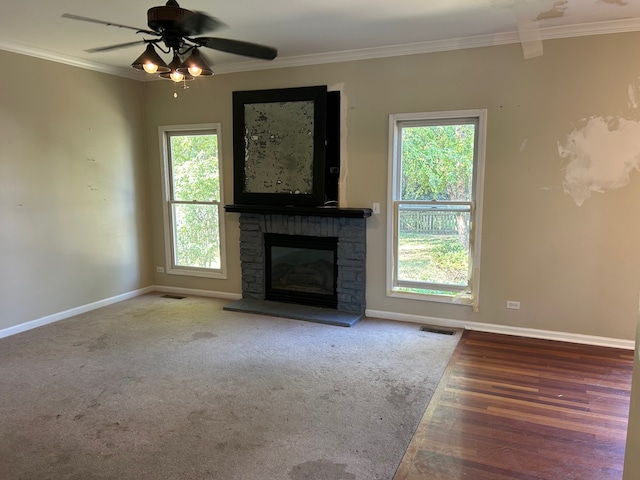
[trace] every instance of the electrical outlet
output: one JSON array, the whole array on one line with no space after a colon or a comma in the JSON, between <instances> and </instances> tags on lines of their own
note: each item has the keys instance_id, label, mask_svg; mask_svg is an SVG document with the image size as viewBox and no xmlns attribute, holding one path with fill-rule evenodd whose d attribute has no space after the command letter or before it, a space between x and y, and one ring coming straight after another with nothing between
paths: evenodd
<instances>
[{"instance_id":1,"label":"electrical outlet","mask_svg":"<svg viewBox=\"0 0 640 480\"><path fill-rule=\"evenodd\" d=\"M509 309L519 310L520 308L520 302L518 301L507 301L506 304L506 308Z\"/></svg>"},{"instance_id":2,"label":"electrical outlet","mask_svg":"<svg viewBox=\"0 0 640 480\"><path fill-rule=\"evenodd\" d=\"M159 273L164 273L164 267L156 267L156 272Z\"/></svg>"},{"instance_id":3,"label":"electrical outlet","mask_svg":"<svg viewBox=\"0 0 640 480\"><path fill-rule=\"evenodd\" d=\"M372 210L374 214L379 214L380 212L380 203L373 203L373 207Z\"/></svg>"}]
</instances>

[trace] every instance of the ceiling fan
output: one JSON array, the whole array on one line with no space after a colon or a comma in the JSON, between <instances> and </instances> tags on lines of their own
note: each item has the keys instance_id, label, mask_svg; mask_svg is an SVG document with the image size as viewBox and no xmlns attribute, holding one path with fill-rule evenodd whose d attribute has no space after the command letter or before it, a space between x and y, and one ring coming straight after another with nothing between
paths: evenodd
<instances>
[{"instance_id":1,"label":"ceiling fan","mask_svg":"<svg viewBox=\"0 0 640 480\"><path fill-rule=\"evenodd\" d=\"M132 67L150 73L160 73L161 77L177 81L190 80L199 75L212 75L213 71L198 52L198 48L204 47L224 52L260 59L271 60L277 56L277 49L268 46L236 40L214 37L199 37L203 33L213 31L225 25L221 22L205 13L191 11L180 7L176 0L168 0L165 6L151 7L147 12L148 30L67 13L61 16L70 19L129 29L154 38L88 49L89 53L102 52L147 43L146 51L132 63ZM157 53L155 47L164 53L173 55L173 60L167 65ZM190 54L185 61L180 59Z\"/></svg>"}]
</instances>

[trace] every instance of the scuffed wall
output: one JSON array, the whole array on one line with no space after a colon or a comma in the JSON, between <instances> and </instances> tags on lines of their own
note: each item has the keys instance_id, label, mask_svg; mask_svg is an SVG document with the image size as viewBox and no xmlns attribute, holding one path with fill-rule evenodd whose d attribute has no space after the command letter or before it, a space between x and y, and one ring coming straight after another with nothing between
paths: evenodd
<instances>
[{"instance_id":1,"label":"scuffed wall","mask_svg":"<svg viewBox=\"0 0 640 480\"><path fill-rule=\"evenodd\" d=\"M22 73L4 78L0 92L0 263L3 268L0 292L0 331L150 285L148 221L148 203L142 134L142 86L139 82L0 51L0 61Z\"/></svg>"}]
</instances>

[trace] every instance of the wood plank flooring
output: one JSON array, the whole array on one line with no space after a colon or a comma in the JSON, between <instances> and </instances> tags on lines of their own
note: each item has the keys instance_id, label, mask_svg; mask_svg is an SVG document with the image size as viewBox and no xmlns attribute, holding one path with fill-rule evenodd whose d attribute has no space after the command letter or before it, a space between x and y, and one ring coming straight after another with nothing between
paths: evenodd
<instances>
[{"instance_id":1,"label":"wood plank flooring","mask_svg":"<svg viewBox=\"0 0 640 480\"><path fill-rule=\"evenodd\" d=\"M463 336L393 480L566 480L620 480L622 476L633 362L633 351L466 331Z\"/></svg>"}]
</instances>

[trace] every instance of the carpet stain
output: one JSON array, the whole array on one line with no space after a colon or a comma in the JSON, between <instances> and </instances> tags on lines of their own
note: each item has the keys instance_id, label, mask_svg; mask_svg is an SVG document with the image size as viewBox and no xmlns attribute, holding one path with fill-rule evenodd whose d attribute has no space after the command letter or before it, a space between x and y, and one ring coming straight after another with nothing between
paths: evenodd
<instances>
[{"instance_id":1,"label":"carpet stain","mask_svg":"<svg viewBox=\"0 0 640 480\"><path fill-rule=\"evenodd\" d=\"M385 398L391 403L395 405L405 405L409 403L409 397L412 393L412 389L406 385L391 385L389 393Z\"/></svg>"},{"instance_id":2,"label":"carpet stain","mask_svg":"<svg viewBox=\"0 0 640 480\"><path fill-rule=\"evenodd\" d=\"M215 338L219 335L209 332L196 332L192 334L192 340L199 340L204 339Z\"/></svg>"},{"instance_id":3,"label":"carpet stain","mask_svg":"<svg viewBox=\"0 0 640 480\"><path fill-rule=\"evenodd\" d=\"M199 410L195 410L190 412L187 417L189 421L198 424L205 420L207 417L207 411L206 409L203 409Z\"/></svg>"},{"instance_id":4,"label":"carpet stain","mask_svg":"<svg viewBox=\"0 0 640 480\"><path fill-rule=\"evenodd\" d=\"M231 442L224 441L218 443L214 445L214 449L220 451L224 451L226 455L235 452L242 452L246 453L248 449L258 447L262 445L249 443Z\"/></svg>"},{"instance_id":5,"label":"carpet stain","mask_svg":"<svg viewBox=\"0 0 640 480\"><path fill-rule=\"evenodd\" d=\"M93 352L101 350L105 350L110 347L109 346L107 342L109 338L109 334L104 334L94 341L88 345L88 350L89 352Z\"/></svg>"},{"instance_id":6,"label":"carpet stain","mask_svg":"<svg viewBox=\"0 0 640 480\"><path fill-rule=\"evenodd\" d=\"M319 397L320 400L334 402L336 401L336 397L344 397L346 394L340 389L335 388L331 391L324 394Z\"/></svg>"},{"instance_id":7,"label":"carpet stain","mask_svg":"<svg viewBox=\"0 0 640 480\"><path fill-rule=\"evenodd\" d=\"M73 457L69 454L64 452L62 452L60 453L55 454L55 461L54 463L59 465L62 464L67 464L71 462Z\"/></svg>"},{"instance_id":8,"label":"carpet stain","mask_svg":"<svg viewBox=\"0 0 640 480\"><path fill-rule=\"evenodd\" d=\"M347 464L338 463L334 463L328 460L322 459L318 460L305 462L294 466L288 473L289 477L293 480L307 480L311 478L320 478L324 480L355 480L357 475L346 472Z\"/></svg>"}]
</instances>

